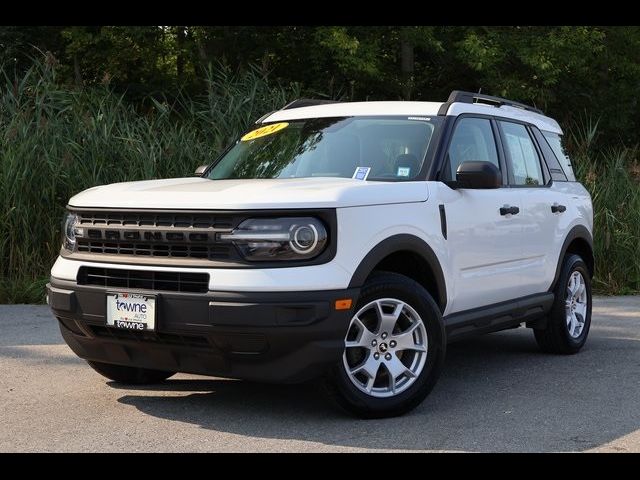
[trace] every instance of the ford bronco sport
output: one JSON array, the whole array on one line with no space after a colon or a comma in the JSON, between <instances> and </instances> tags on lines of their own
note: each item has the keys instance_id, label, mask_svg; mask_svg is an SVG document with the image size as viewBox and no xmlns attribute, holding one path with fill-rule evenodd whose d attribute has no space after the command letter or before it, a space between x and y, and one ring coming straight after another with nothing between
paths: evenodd
<instances>
[{"instance_id":1,"label":"ford bronco sport","mask_svg":"<svg viewBox=\"0 0 640 480\"><path fill-rule=\"evenodd\" d=\"M564 354L577 353L586 342L591 320L591 280L594 272L591 196L576 179L562 145L562 131L557 122L531 107L497 97L454 91L446 102L336 102L299 100L261 118L212 164L198 169L196 177L129 182L91 188L69 199L61 254L52 268L47 300L71 349L105 377L122 383L154 383L183 372L267 382L299 382L321 376L332 397L344 408L361 418L400 415L419 404L434 386L443 365L447 343L471 335L527 325L543 351Z\"/></svg>"}]
</instances>

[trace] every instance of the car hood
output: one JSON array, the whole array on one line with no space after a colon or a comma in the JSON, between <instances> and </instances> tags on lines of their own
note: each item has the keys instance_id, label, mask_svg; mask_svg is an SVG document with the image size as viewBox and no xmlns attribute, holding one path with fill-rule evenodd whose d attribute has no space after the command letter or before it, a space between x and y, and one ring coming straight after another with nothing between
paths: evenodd
<instances>
[{"instance_id":1,"label":"car hood","mask_svg":"<svg viewBox=\"0 0 640 480\"><path fill-rule=\"evenodd\" d=\"M245 180L213 180L195 177L118 183L90 188L74 196L69 202L69 206L78 207L173 209L253 209L350 207L380 204L420 202L428 199L428 190L426 182L379 182L340 178L255 179Z\"/></svg>"}]
</instances>

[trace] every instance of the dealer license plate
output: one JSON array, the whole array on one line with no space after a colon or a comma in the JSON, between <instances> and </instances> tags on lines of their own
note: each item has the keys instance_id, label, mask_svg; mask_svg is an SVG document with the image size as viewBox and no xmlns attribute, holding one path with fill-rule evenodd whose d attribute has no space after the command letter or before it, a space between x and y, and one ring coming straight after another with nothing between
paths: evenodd
<instances>
[{"instance_id":1,"label":"dealer license plate","mask_svg":"<svg viewBox=\"0 0 640 480\"><path fill-rule=\"evenodd\" d=\"M106 323L108 327L138 331L155 330L155 297L151 295L147 295L130 293L107 293L107 300Z\"/></svg>"}]
</instances>

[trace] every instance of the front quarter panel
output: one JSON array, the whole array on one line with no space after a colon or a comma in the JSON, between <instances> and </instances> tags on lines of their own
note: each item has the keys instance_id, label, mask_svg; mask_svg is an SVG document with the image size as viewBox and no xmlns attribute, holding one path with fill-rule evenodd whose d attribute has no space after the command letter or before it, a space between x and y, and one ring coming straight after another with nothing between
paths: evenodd
<instances>
[{"instance_id":1,"label":"front quarter panel","mask_svg":"<svg viewBox=\"0 0 640 480\"><path fill-rule=\"evenodd\" d=\"M396 235L409 235L417 237L426 243L433 251L441 268L445 280L450 278L445 241L441 229L439 208L436 202L426 201L422 202L403 203L383 205L374 205L363 207L343 208L337 209L338 225L338 246L336 256L334 260L343 269L353 275L369 252L386 239ZM451 302L447 298L447 306ZM424 189L428 188L424 182Z\"/></svg>"}]
</instances>

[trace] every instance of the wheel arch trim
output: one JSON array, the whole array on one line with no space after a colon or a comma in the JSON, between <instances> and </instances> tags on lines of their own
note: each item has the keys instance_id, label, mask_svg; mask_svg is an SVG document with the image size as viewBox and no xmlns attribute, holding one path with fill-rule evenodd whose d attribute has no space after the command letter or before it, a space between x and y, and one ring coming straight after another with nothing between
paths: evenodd
<instances>
[{"instance_id":1,"label":"wheel arch trim","mask_svg":"<svg viewBox=\"0 0 640 480\"><path fill-rule=\"evenodd\" d=\"M583 225L575 225L569 232L565 238L564 242L563 242L557 262L556 271L551 285L548 291L552 292L555 288L561 272L563 260L571 243L575 240L580 239L586 241L589 246L591 255L591 259L584 259L587 264L591 263L590 274L593 279L595 267L593 244L593 237L587 228Z\"/></svg>"},{"instance_id":2,"label":"wheel arch trim","mask_svg":"<svg viewBox=\"0 0 640 480\"><path fill-rule=\"evenodd\" d=\"M392 254L402 252L408 252L413 253L421 257L429 266L434 276L438 292L438 298L433 298L443 312L447 304L447 291L445 277L439 259L431 247L422 239L414 235L408 234L398 234L387 238L379 243L370 250L361 261L353 274L348 288L361 287L378 264L387 257Z\"/></svg>"}]
</instances>

